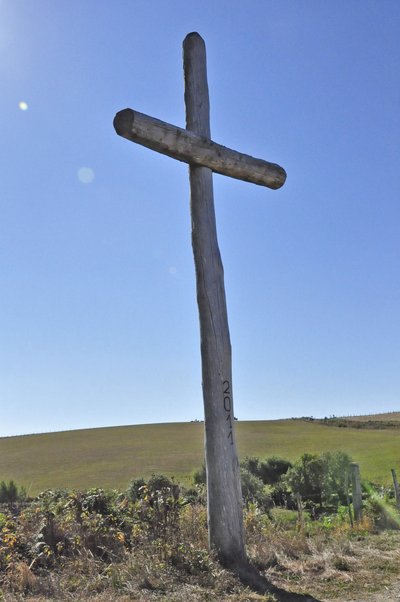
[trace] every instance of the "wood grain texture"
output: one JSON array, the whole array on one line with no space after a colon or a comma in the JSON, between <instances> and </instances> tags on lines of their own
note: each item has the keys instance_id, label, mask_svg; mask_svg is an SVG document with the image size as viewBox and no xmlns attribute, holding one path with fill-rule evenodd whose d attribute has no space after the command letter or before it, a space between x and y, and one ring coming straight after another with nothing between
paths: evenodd
<instances>
[{"instance_id":1,"label":"wood grain texture","mask_svg":"<svg viewBox=\"0 0 400 602\"><path fill-rule=\"evenodd\" d=\"M188 130L183 129L128 108L117 113L114 119L114 128L119 135L131 141L186 163L208 167L216 173L275 189L280 188L286 180L286 171L278 165L230 149L214 142L210 138L209 128L199 126L199 119L187 126ZM205 116L209 109L207 102L200 107Z\"/></svg>"},{"instance_id":2,"label":"wood grain texture","mask_svg":"<svg viewBox=\"0 0 400 602\"><path fill-rule=\"evenodd\" d=\"M232 390L231 349L225 294L223 268L217 238L213 193L212 172L209 168L190 165L190 178L192 231L192 242L196 272L197 297L200 323L203 391L205 418L205 439L208 503L208 513L210 545L215 548L221 561L228 566L245 560L242 500L239 465L234 430L234 416ZM185 102L186 106L187 126L200 135L210 136L208 91L207 82L205 46L199 34L189 34L184 41Z\"/></svg>"}]
</instances>

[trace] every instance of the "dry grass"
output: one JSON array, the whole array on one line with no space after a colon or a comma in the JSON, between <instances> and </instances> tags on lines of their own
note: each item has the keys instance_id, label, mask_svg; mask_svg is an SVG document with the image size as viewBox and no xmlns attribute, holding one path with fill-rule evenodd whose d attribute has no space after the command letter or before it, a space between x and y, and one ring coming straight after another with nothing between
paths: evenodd
<instances>
[{"instance_id":1,"label":"dry grass","mask_svg":"<svg viewBox=\"0 0 400 602\"><path fill-rule=\"evenodd\" d=\"M265 523L261 528L248 530L248 549L253 561L275 585L285 589L311 593L315 598L326 600L344 599L365 600L364 596L383 589L399 579L400 573L400 531L374 532L372 522L367 518L355 529L345 526L327 532L323 530L317 531L311 536L307 533L283 531Z\"/></svg>"},{"instance_id":2,"label":"dry grass","mask_svg":"<svg viewBox=\"0 0 400 602\"><path fill-rule=\"evenodd\" d=\"M66 561L57 571L33 575L27 565L18 564L0 599L6 602L15 602L23 600L38 602L65 600L103 602L151 601L178 602L222 601L231 602L272 602L272 598L255 593L241 586L231 574L223 569L214 560L209 559L207 569L194 575L186 569L161 560L150 547L128 555L123 562L106 566L90 557ZM270 533L268 538L264 533L255 540L254 534L250 537L249 550L253 560L273 583L287 590L310 593L320 600L365 600L374 592L390 585L400 575L400 534L367 535L349 538L344 536L326 538L322 536L309 539L301 534Z\"/></svg>"},{"instance_id":3,"label":"dry grass","mask_svg":"<svg viewBox=\"0 0 400 602\"><path fill-rule=\"evenodd\" d=\"M242 586L232 574L222 568L207 549L206 511L203 505L185 505L175 516L164 536L156 535L149 527L148 517L142 512L143 524L133 521L130 542L118 537L120 526L115 528L115 544L108 556L96 555L85 545L95 537L100 543L111 542L97 532L100 523L96 515L79 518L69 496L61 514L55 516L60 537L75 539L82 530L92 529L76 548L44 558L39 556L37 563L32 557L38 531L48 519L48 507L34 505L31 514L27 511L6 528L16 536L9 538L13 562L4 555L0 569L0 600L6 602L28 601L33 602L63 601L124 602L198 602L202 601L251 602L272 602L273 598L257 594ZM317 524L308 532L298 530L295 525L271 520L253 507L246 512L247 548L251 560L271 582L285 590L310 593L319 600L365 600L375 591L389 585L400 576L400 531L375 532L368 518L354 530L345 524L328 530ZM128 507L118 502L116 507L128 512ZM151 514L152 506L145 506ZM85 517L86 523L78 522Z\"/></svg>"}]
</instances>

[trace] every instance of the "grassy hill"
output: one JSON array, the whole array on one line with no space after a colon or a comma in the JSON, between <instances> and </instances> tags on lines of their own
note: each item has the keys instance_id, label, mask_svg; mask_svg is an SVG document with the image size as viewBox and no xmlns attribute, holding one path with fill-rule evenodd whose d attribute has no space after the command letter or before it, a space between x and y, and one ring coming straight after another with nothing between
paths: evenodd
<instances>
[{"instance_id":1,"label":"grassy hill","mask_svg":"<svg viewBox=\"0 0 400 602\"><path fill-rule=\"evenodd\" d=\"M400 423L400 412L390 412L379 414L368 415L358 416L349 416L345 418L348 420L353 420L365 422L370 421L375 421L386 422L395 421Z\"/></svg>"},{"instance_id":2,"label":"grassy hill","mask_svg":"<svg viewBox=\"0 0 400 602\"><path fill-rule=\"evenodd\" d=\"M189 483L191 473L201 466L203 458L203 422L114 427L0 438L0 480L14 479L19 485L24 485L32 495L46 488L85 488L96 486L111 488L125 488L132 478L159 473L175 476L177 480ZM329 426L313 421L297 419L291 420L237 422L236 428L240 458L251 455L264 458L275 454L293 461L305 452L317 453L327 450L342 450L348 452L360 465L362 477L382 484L391 482L390 468L396 468L400 474L400 429L358 429Z\"/></svg>"}]
</instances>

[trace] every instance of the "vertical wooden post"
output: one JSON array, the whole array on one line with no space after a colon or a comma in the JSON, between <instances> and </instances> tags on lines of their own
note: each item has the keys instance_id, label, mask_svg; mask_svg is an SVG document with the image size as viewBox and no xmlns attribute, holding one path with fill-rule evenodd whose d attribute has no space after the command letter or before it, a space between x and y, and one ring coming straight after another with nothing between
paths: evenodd
<instances>
[{"instance_id":1,"label":"vertical wooden post","mask_svg":"<svg viewBox=\"0 0 400 602\"><path fill-rule=\"evenodd\" d=\"M395 469L392 468L391 470L394 486L395 498L397 507L400 509L400 490L399 486Z\"/></svg>"},{"instance_id":2,"label":"vertical wooden post","mask_svg":"<svg viewBox=\"0 0 400 602\"><path fill-rule=\"evenodd\" d=\"M227 566L243 563L246 558L244 540L242 497L239 464L235 441L231 365L231 350L224 285L223 269L217 239L213 193L212 172L209 168L190 165L190 174L192 241L196 273L197 297L200 323L203 395L205 415L205 446L207 481L209 538L210 546L215 549L222 563ZM184 40L183 49L185 85L186 129L210 139L209 104L205 45L198 33L191 33Z\"/></svg>"},{"instance_id":3,"label":"vertical wooden post","mask_svg":"<svg viewBox=\"0 0 400 602\"><path fill-rule=\"evenodd\" d=\"M362 518L362 500L361 481L359 467L358 463L351 463L352 483L352 496L354 515L355 522L359 522Z\"/></svg>"},{"instance_id":4,"label":"vertical wooden post","mask_svg":"<svg viewBox=\"0 0 400 602\"><path fill-rule=\"evenodd\" d=\"M346 497L348 511L351 528L354 526L352 513L350 500L349 487L349 474L348 470L346 470L345 477Z\"/></svg>"}]
</instances>

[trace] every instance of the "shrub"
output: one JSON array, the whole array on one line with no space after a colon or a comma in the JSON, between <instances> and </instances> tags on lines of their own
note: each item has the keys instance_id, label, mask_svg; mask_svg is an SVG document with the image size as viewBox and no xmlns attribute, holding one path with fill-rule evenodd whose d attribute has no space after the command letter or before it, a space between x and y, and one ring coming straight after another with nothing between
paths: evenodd
<instances>
[{"instance_id":1,"label":"shrub","mask_svg":"<svg viewBox=\"0 0 400 602\"><path fill-rule=\"evenodd\" d=\"M5 481L1 481L0 486L0 503L12 503L16 502L19 498L19 494L17 486L12 479L6 484ZM24 489L22 492L22 498L25 493Z\"/></svg>"},{"instance_id":2,"label":"shrub","mask_svg":"<svg viewBox=\"0 0 400 602\"><path fill-rule=\"evenodd\" d=\"M300 495L306 501L320 505L325 504L336 506L340 503L346 503L346 475L348 474L351 458L344 452L339 451L335 452L326 452L321 455L304 453L299 460L290 468L285 477L285 481L295 495Z\"/></svg>"},{"instance_id":3,"label":"shrub","mask_svg":"<svg viewBox=\"0 0 400 602\"><path fill-rule=\"evenodd\" d=\"M258 478L260 477L260 462L259 458L252 456L248 456L244 458L244 459L241 463L241 468L249 472Z\"/></svg>"},{"instance_id":4,"label":"shrub","mask_svg":"<svg viewBox=\"0 0 400 602\"><path fill-rule=\"evenodd\" d=\"M336 507L340 504L346 504L347 497L346 492L346 478L349 473L350 465L352 461L349 455L341 451L325 452L320 456L323 464L323 480L322 495L325 503L330 504Z\"/></svg>"},{"instance_id":5,"label":"shrub","mask_svg":"<svg viewBox=\"0 0 400 602\"><path fill-rule=\"evenodd\" d=\"M275 485L270 488L270 492L272 500L274 505L283 507L287 509L292 509L296 508L296 503L290 490L287 484L281 480Z\"/></svg>"},{"instance_id":6,"label":"shrub","mask_svg":"<svg viewBox=\"0 0 400 602\"><path fill-rule=\"evenodd\" d=\"M266 459L266 460L259 463L258 474L264 484L273 485L277 484L281 479L288 471L292 466L291 462L279 457L272 456L272 457Z\"/></svg>"},{"instance_id":7,"label":"shrub","mask_svg":"<svg viewBox=\"0 0 400 602\"><path fill-rule=\"evenodd\" d=\"M251 504L256 504L261 509L267 512L272 507L273 503L270 494L265 488L263 482L256 476L247 469L242 467L241 470L241 479L243 499L247 507Z\"/></svg>"},{"instance_id":8,"label":"shrub","mask_svg":"<svg viewBox=\"0 0 400 602\"><path fill-rule=\"evenodd\" d=\"M242 471L251 473L255 477L264 485L271 486L268 491L263 490L263 497L262 506L267 505L268 509L272 505L292 506L291 494L286 483L282 483L282 478L287 472L292 465L288 460L273 456L262 461L255 457L251 456L245 458L241 463L241 467ZM253 500L248 497L246 490L243 495L246 502ZM243 475L242 477L242 489L243 487ZM244 481L248 480L247 476Z\"/></svg>"},{"instance_id":9,"label":"shrub","mask_svg":"<svg viewBox=\"0 0 400 602\"><path fill-rule=\"evenodd\" d=\"M241 483L243 500L247 507L251 504L255 504L261 509L267 511L272 507L273 503L270 493L266 490L262 481L257 475L257 467L259 463L258 459L254 457L248 457L241 462L240 469ZM193 479L196 485L206 485L206 471L205 464L203 464L202 468L196 471L193 476Z\"/></svg>"},{"instance_id":10,"label":"shrub","mask_svg":"<svg viewBox=\"0 0 400 602\"><path fill-rule=\"evenodd\" d=\"M140 493L146 485L146 481L142 478L138 478L130 482L130 483L126 491L126 494L129 500L136 502L140 497Z\"/></svg>"},{"instance_id":11,"label":"shrub","mask_svg":"<svg viewBox=\"0 0 400 602\"><path fill-rule=\"evenodd\" d=\"M322 495L324 468L322 460L318 455L306 453L302 455L300 459L296 462L288 472L286 476L286 481L294 494L299 495L304 499L322 505Z\"/></svg>"},{"instance_id":12,"label":"shrub","mask_svg":"<svg viewBox=\"0 0 400 602\"><path fill-rule=\"evenodd\" d=\"M177 487L173 480L166 476L161 474L153 474L149 480L147 484L148 490L153 493L157 491L173 490L176 486Z\"/></svg>"},{"instance_id":13,"label":"shrub","mask_svg":"<svg viewBox=\"0 0 400 602\"><path fill-rule=\"evenodd\" d=\"M202 467L198 470L193 473L193 481L195 485L206 485L206 466L204 462L203 461Z\"/></svg>"}]
</instances>

